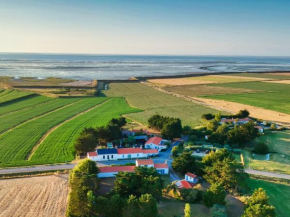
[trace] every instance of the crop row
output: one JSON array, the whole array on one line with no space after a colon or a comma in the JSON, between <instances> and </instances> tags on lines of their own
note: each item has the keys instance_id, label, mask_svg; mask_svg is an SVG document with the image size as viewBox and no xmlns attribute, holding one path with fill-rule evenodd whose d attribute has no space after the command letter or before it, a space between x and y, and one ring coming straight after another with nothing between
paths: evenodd
<instances>
[{"instance_id":1,"label":"crop row","mask_svg":"<svg viewBox=\"0 0 290 217\"><path fill-rule=\"evenodd\" d=\"M0 105L0 116L4 114L16 111L27 108L33 107L39 104L52 100L51 98L43 96L36 95L32 95L31 97L23 99L17 101L7 102Z\"/></svg>"},{"instance_id":2,"label":"crop row","mask_svg":"<svg viewBox=\"0 0 290 217\"><path fill-rule=\"evenodd\" d=\"M30 120L46 113L62 107L76 101L81 99L73 98L68 98L64 99L55 99L39 105L29 109L17 111L15 112L6 114L1 116L0 134L5 131L10 129L26 121Z\"/></svg>"},{"instance_id":3,"label":"crop row","mask_svg":"<svg viewBox=\"0 0 290 217\"><path fill-rule=\"evenodd\" d=\"M154 89L146 85L139 83L115 83L109 85L109 90L102 92L108 96L122 96L126 98L131 106L145 110L144 112L131 114L126 116L146 125L148 120L152 115L157 114L178 118L182 120L183 125L187 125L194 126L200 124L200 117L205 113L216 113L217 111L213 109L191 102L185 100L162 92Z\"/></svg>"},{"instance_id":4,"label":"crop row","mask_svg":"<svg viewBox=\"0 0 290 217\"><path fill-rule=\"evenodd\" d=\"M130 107L123 98L114 98L109 100L101 105L65 123L52 132L36 150L32 156L31 161L39 164L44 163L50 163L65 162L73 160L75 157L74 144L77 138L81 132L85 127L94 127L106 125L112 118L116 118L123 114L137 112L141 110Z\"/></svg>"},{"instance_id":5,"label":"crop row","mask_svg":"<svg viewBox=\"0 0 290 217\"><path fill-rule=\"evenodd\" d=\"M2 165L9 165L9 162L14 161L25 160L31 152L33 148L45 133L50 129L68 119L106 100L106 98L87 98L76 102L68 106L31 121L23 124L17 127L10 131L3 133L0 137L0 151L1 149L0 161Z\"/></svg>"},{"instance_id":6,"label":"crop row","mask_svg":"<svg viewBox=\"0 0 290 217\"><path fill-rule=\"evenodd\" d=\"M30 95L34 94L35 93L27 92L20 91L14 90L6 90L0 94L0 104L3 103L14 100L18 98L20 98ZM2 94L5 93L7 94Z\"/></svg>"}]
</instances>

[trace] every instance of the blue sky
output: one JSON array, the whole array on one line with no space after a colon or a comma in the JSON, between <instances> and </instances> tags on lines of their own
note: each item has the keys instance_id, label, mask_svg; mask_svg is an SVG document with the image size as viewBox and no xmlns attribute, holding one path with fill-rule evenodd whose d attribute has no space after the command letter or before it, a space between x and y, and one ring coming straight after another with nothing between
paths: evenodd
<instances>
[{"instance_id":1,"label":"blue sky","mask_svg":"<svg viewBox=\"0 0 290 217\"><path fill-rule=\"evenodd\" d=\"M0 0L0 52L74 53L109 54L161 54L194 55L252 55L275 56L290 56L290 1L275 0L161 0L48 0Z\"/></svg>"}]
</instances>

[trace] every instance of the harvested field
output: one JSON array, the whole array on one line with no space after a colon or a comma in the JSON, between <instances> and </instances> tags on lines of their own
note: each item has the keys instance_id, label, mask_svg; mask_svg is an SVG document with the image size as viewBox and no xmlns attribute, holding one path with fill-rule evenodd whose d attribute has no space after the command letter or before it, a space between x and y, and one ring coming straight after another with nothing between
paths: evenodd
<instances>
[{"instance_id":1,"label":"harvested field","mask_svg":"<svg viewBox=\"0 0 290 217\"><path fill-rule=\"evenodd\" d=\"M235 88L229 88L216 86L206 85L185 85L183 86L172 86L164 87L163 89L171 92L186 96L192 96L207 95L226 94L246 93L250 93L255 92L254 90Z\"/></svg>"},{"instance_id":2,"label":"harvested field","mask_svg":"<svg viewBox=\"0 0 290 217\"><path fill-rule=\"evenodd\" d=\"M242 109L247 109L250 113L251 116L260 119L268 121L272 121L281 123L288 124L290 123L290 115L261 108L234 102L224 101L225 100L209 99L203 98L191 97L194 99L203 102L207 104L218 108L222 110L229 111L233 113L237 113L238 112Z\"/></svg>"},{"instance_id":3,"label":"harvested field","mask_svg":"<svg viewBox=\"0 0 290 217\"><path fill-rule=\"evenodd\" d=\"M232 74L227 74L230 76L238 77L255 78L273 79L286 79L285 74L286 73L234 73Z\"/></svg>"},{"instance_id":4,"label":"harvested field","mask_svg":"<svg viewBox=\"0 0 290 217\"><path fill-rule=\"evenodd\" d=\"M286 76L290 76L290 73L289 72L281 73L283 72L279 73L266 73L264 74L275 75L279 75Z\"/></svg>"},{"instance_id":5,"label":"harvested field","mask_svg":"<svg viewBox=\"0 0 290 217\"><path fill-rule=\"evenodd\" d=\"M290 80L274 80L272 81L263 81L266 82L272 83L285 84L290 84Z\"/></svg>"},{"instance_id":6,"label":"harvested field","mask_svg":"<svg viewBox=\"0 0 290 217\"><path fill-rule=\"evenodd\" d=\"M153 83L159 86L168 86L197 85L205 84L218 83L225 83L244 82L264 80L266 79L262 78L252 78L232 76L222 75L210 75L206 76L202 76L192 77L182 78L162 79L152 79L148 80L148 82Z\"/></svg>"},{"instance_id":7,"label":"harvested field","mask_svg":"<svg viewBox=\"0 0 290 217\"><path fill-rule=\"evenodd\" d=\"M188 78L176 78L174 79L152 79L148 80L148 82L160 85L161 83L161 86L165 86L170 85L168 86L183 85L192 85L203 84L214 83L210 81L205 81L195 80Z\"/></svg>"},{"instance_id":8,"label":"harvested field","mask_svg":"<svg viewBox=\"0 0 290 217\"><path fill-rule=\"evenodd\" d=\"M67 204L68 188L68 175L54 175L50 176L35 177L14 179L0 180L0 217L6 217L10 216L17 217L45 217L50 216L57 217L61 217L65 216L66 208Z\"/></svg>"}]
</instances>

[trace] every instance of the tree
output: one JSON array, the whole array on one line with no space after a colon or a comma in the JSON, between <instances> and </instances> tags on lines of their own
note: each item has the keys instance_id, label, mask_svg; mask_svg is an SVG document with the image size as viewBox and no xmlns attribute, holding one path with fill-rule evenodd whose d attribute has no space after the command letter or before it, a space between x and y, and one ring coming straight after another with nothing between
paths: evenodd
<instances>
[{"instance_id":1,"label":"tree","mask_svg":"<svg viewBox=\"0 0 290 217\"><path fill-rule=\"evenodd\" d=\"M129 217L139 217L140 208L139 207L139 200L136 196L132 195L130 195L128 201L127 199L127 204L125 209L124 210L124 215L122 216Z\"/></svg>"},{"instance_id":2,"label":"tree","mask_svg":"<svg viewBox=\"0 0 290 217\"><path fill-rule=\"evenodd\" d=\"M195 171L196 167L195 161L196 161L195 157L192 156L190 152L184 152L179 156L174 158L173 162L172 163L172 168L177 171L183 173L181 174L185 174L187 172L191 172L193 173Z\"/></svg>"},{"instance_id":3,"label":"tree","mask_svg":"<svg viewBox=\"0 0 290 217\"><path fill-rule=\"evenodd\" d=\"M174 158L178 156L178 147L176 146L174 147L173 147L171 152L173 157L174 157Z\"/></svg>"},{"instance_id":4,"label":"tree","mask_svg":"<svg viewBox=\"0 0 290 217\"><path fill-rule=\"evenodd\" d=\"M255 127L255 125L254 123L250 121L250 122L238 126L237 124L234 128L228 132L228 142L231 144L238 144L239 146L243 146L247 143L251 141L252 141L259 136L259 132L258 131Z\"/></svg>"},{"instance_id":5,"label":"tree","mask_svg":"<svg viewBox=\"0 0 290 217\"><path fill-rule=\"evenodd\" d=\"M155 199L149 194L145 194L141 196L139 199L140 215L140 217L156 217L158 213L157 207L157 203Z\"/></svg>"},{"instance_id":6,"label":"tree","mask_svg":"<svg viewBox=\"0 0 290 217\"><path fill-rule=\"evenodd\" d=\"M183 127L182 130L182 134L185 135L189 135L191 131L192 130L190 126L187 125Z\"/></svg>"},{"instance_id":7,"label":"tree","mask_svg":"<svg viewBox=\"0 0 290 217\"><path fill-rule=\"evenodd\" d=\"M268 197L266 194L265 190L264 190L261 188L258 189L257 188L247 202L245 207L245 211L243 215L241 216L246 217L272 217L276 216L275 213L275 208L268 203Z\"/></svg>"},{"instance_id":8,"label":"tree","mask_svg":"<svg viewBox=\"0 0 290 217\"><path fill-rule=\"evenodd\" d=\"M219 121L216 120L216 119L212 119L214 120L208 121L206 126L207 130L210 130L211 132L215 132L217 129L219 125Z\"/></svg>"},{"instance_id":9,"label":"tree","mask_svg":"<svg viewBox=\"0 0 290 217\"><path fill-rule=\"evenodd\" d=\"M204 203L207 207L211 207L215 204L225 205L226 204L225 200L226 194L225 190L221 184L217 183L213 183L210 187L206 192L204 195Z\"/></svg>"},{"instance_id":10,"label":"tree","mask_svg":"<svg viewBox=\"0 0 290 217\"><path fill-rule=\"evenodd\" d=\"M202 119L207 120L211 120L215 118L215 116L213 114L209 113L205 114L204 113L201 117Z\"/></svg>"},{"instance_id":11,"label":"tree","mask_svg":"<svg viewBox=\"0 0 290 217\"><path fill-rule=\"evenodd\" d=\"M182 133L182 129L181 120L179 119L170 119L164 124L161 130L162 137L164 137L166 139L171 139L175 138L180 137L181 133Z\"/></svg>"},{"instance_id":12,"label":"tree","mask_svg":"<svg viewBox=\"0 0 290 217\"><path fill-rule=\"evenodd\" d=\"M237 117L242 118L247 118L250 114L250 112L246 109L244 110L240 110L236 115Z\"/></svg>"},{"instance_id":13,"label":"tree","mask_svg":"<svg viewBox=\"0 0 290 217\"><path fill-rule=\"evenodd\" d=\"M74 146L77 153L79 154L88 152L92 151L96 148L97 144L97 141L95 136L91 133L82 133L78 139L77 140Z\"/></svg>"},{"instance_id":14,"label":"tree","mask_svg":"<svg viewBox=\"0 0 290 217\"><path fill-rule=\"evenodd\" d=\"M99 169L96 165L96 163L88 159L82 161L70 172L69 179L69 184L71 191L69 195L69 199L67 212L67 216L72 217L90 216L94 216L95 212L94 207L92 201L95 197L93 193L97 190L98 182L97 173L99 173Z\"/></svg>"},{"instance_id":15,"label":"tree","mask_svg":"<svg viewBox=\"0 0 290 217\"><path fill-rule=\"evenodd\" d=\"M267 154L269 151L269 147L264 143L260 142L256 144L255 147L254 152L257 154Z\"/></svg>"},{"instance_id":16,"label":"tree","mask_svg":"<svg viewBox=\"0 0 290 217\"><path fill-rule=\"evenodd\" d=\"M110 125L116 125L120 128L126 125L127 122L125 117L121 117L119 118L115 118L111 119L111 121L107 124Z\"/></svg>"},{"instance_id":17,"label":"tree","mask_svg":"<svg viewBox=\"0 0 290 217\"><path fill-rule=\"evenodd\" d=\"M102 126L97 128L96 127L96 131L98 136L98 142L103 145L107 143L110 139L110 133L107 127Z\"/></svg>"},{"instance_id":18,"label":"tree","mask_svg":"<svg viewBox=\"0 0 290 217\"><path fill-rule=\"evenodd\" d=\"M226 158L227 158L232 161L235 160L235 159L231 152L224 148L225 149L221 149L215 152L211 152L207 155L203 157L202 162L205 166L212 166L213 164L214 163L218 161L222 161Z\"/></svg>"},{"instance_id":19,"label":"tree","mask_svg":"<svg viewBox=\"0 0 290 217\"><path fill-rule=\"evenodd\" d=\"M135 173L121 172L116 175L116 178L114 188L114 192L115 192L126 198L132 195L139 197L143 194L149 194L153 196L156 200L160 199L162 195L162 190L164 186L164 182L160 175L156 170L155 168L141 167L136 167L135 169Z\"/></svg>"},{"instance_id":20,"label":"tree","mask_svg":"<svg viewBox=\"0 0 290 217\"><path fill-rule=\"evenodd\" d=\"M184 211L184 217L191 217L191 208L189 203L186 203Z\"/></svg>"},{"instance_id":21,"label":"tree","mask_svg":"<svg viewBox=\"0 0 290 217\"><path fill-rule=\"evenodd\" d=\"M204 177L210 184L219 183L227 190L229 191L233 191L237 189L238 188L246 188L247 186L246 184L247 174L244 173L243 166L235 161L236 160L231 160L230 158L226 158L222 160L224 161L217 161L212 164L212 166L206 166L204 170L205 174Z\"/></svg>"}]
</instances>

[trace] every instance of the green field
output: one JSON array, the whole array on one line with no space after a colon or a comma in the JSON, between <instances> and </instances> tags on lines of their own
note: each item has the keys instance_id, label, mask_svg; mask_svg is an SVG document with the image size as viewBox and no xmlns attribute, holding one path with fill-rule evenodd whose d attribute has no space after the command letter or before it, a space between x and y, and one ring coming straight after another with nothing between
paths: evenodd
<instances>
[{"instance_id":1,"label":"green field","mask_svg":"<svg viewBox=\"0 0 290 217\"><path fill-rule=\"evenodd\" d=\"M107 98L85 98L48 114L35 119L31 121L14 128L10 131L8 131L0 135L0 148L1 152L0 159L0 166L5 166L22 165L17 163L17 161L22 161L27 159L31 152L33 148L45 133L53 127L74 116L81 112L93 107L103 102Z\"/></svg>"},{"instance_id":2,"label":"green field","mask_svg":"<svg viewBox=\"0 0 290 217\"><path fill-rule=\"evenodd\" d=\"M99 106L86 113L81 115L77 117L72 120L65 123L52 132L36 150L31 159L32 162L39 163L46 163L65 162L73 160L75 156L74 145L77 138L81 132L83 128L88 127L92 127L103 126L107 124L112 118L116 118L123 114L137 112L141 111L139 109L131 108L126 102L123 98L113 98L108 100Z\"/></svg>"},{"instance_id":3,"label":"green field","mask_svg":"<svg viewBox=\"0 0 290 217\"><path fill-rule=\"evenodd\" d=\"M16 90L8 89L3 91L0 94L0 106L3 102L4 103L15 100L21 98L26 97L35 93L27 92L20 91Z\"/></svg>"},{"instance_id":4,"label":"green field","mask_svg":"<svg viewBox=\"0 0 290 217\"><path fill-rule=\"evenodd\" d=\"M269 161L265 160L261 159L266 157L263 156L258 156L253 158L251 152L247 150L243 150L244 159L246 168L250 167L251 169L262 170L281 173L290 174L290 132L288 129L287 131L267 132L262 136L257 139L256 138L256 142L262 142L266 143L269 147L271 153Z\"/></svg>"},{"instance_id":5,"label":"green field","mask_svg":"<svg viewBox=\"0 0 290 217\"><path fill-rule=\"evenodd\" d=\"M240 83L214 84L211 85L220 87L248 89L252 90L261 91L261 92L250 93L234 94L212 95L208 96L202 96L200 97L215 99L219 100L223 100L246 104L271 110L285 113L290 114L290 86L287 84L268 83L264 82L242 82Z\"/></svg>"},{"instance_id":6,"label":"green field","mask_svg":"<svg viewBox=\"0 0 290 217\"><path fill-rule=\"evenodd\" d=\"M248 182L249 187L253 190L260 187L266 190L267 194L270 198L269 197L269 201L276 209L276 211L277 217L288 217L290 212L290 205L289 207L290 201L290 187L289 185L279 184L253 179L249 179Z\"/></svg>"},{"instance_id":7,"label":"green field","mask_svg":"<svg viewBox=\"0 0 290 217\"><path fill-rule=\"evenodd\" d=\"M289 74L285 74L279 73L280 74L268 73L236 73L232 74L226 74L230 76L235 76L249 78L259 78L272 79L279 80L290 79L290 78Z\"/></svg>"},{"instance_id":8,"label":"green field","mask_svg":"<svg viewBox=\"0 0 290 217\"><path fill-rule=\"evenodd\" d=\"M194 103L185 100L159 91L152 88L144 84L140 83L113 83L109 85L109 89L102 92L107 96L112 96L125 97L129 104L133 107L139 108L146 111L140 113L128 114L127 116L132 119L143 124L143 125L147 125L147 122L150 117L155 114L179 118L181 119L183 125L197 126L197 125L201 124L200 119L202 114L207 113L217 113L217 111L213 109Z\"/></svg>"},{"instance_id":9,"label":"green field","mask_svg":"<svg viewBox=\"0 0 290 217\"><path fill-rule=\"evenodd\" d=\"M0 116L4 114L16 111L27 108L33 107L39 104L52 100L51 98L43 96L35 95L31 95L33 96L27 97L24 99L15 100L11 102L7 102L0 105Z\"/></svg>"},{"instance_id":10,"label":"green field","mask_svg":"<svg viewBox=\"0 0 290 217\"><path fill-rule=\"evenodd\" d=\"M0 134L22 123L26 121L31 121L31 119L47 113L59 108L60 108L81 99L74 98L70 98L72 99L58 99L52 100L29 109L23 110L21 110L14 112L2 115L1 117Z\"/></svg>"}]
</instances>

